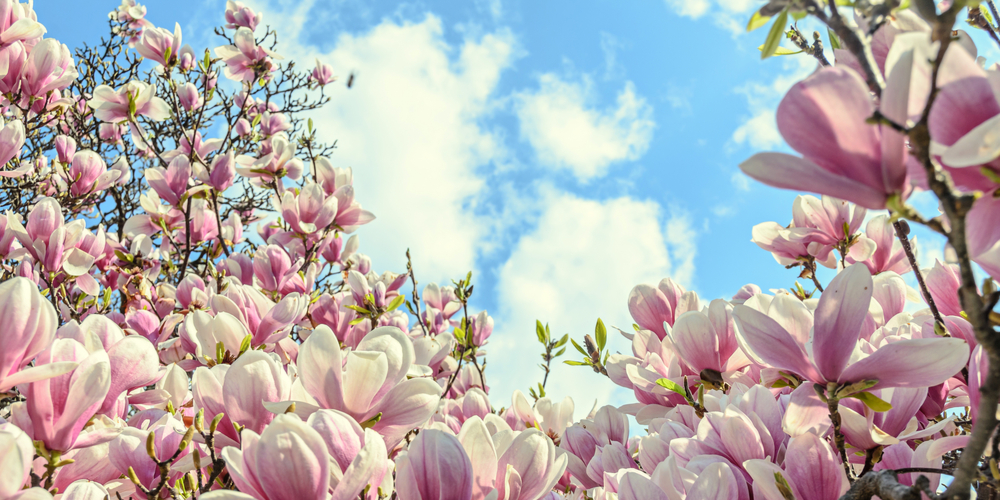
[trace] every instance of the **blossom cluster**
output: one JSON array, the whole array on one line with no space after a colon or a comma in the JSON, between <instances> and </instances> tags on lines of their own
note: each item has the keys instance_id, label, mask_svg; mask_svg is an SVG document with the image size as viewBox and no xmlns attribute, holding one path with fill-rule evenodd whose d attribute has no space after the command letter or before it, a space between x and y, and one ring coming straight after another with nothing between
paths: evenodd
<instances>
[{"instance_id":1,"label":"blossom cluster","mask_svg":"<svg viewBox=\"0 0 1000 500\"><path fill-rule=\"evenodd\" d=\"M819 69L789 92L778 111L779 126L788 144L804 156L762 152L742 165L748 174L770 184L819 193L795 198L792 224L764 223L753 228L753 241L815 286L765 291L751 283L727 299L705 300L669 278L636 286L622 301L634 320L627 353L611 352L604 322L575 346L586 366L634 394L634 403L578 411L571 399L552 399L544 393L550 362L565 352L568 336L555 340L539 322L546 378L535 389L498 400L489 392L485 356L495 322L486 311L470 311L472 273L447 285L416 286L415 270L377 273L354 232L376 218L355 199L352 169L337 166L306 115L328 101L335 69L322 63L301 74L283 60L260 12L230 0L217 33L225 42L200 56L174 31L152 25L136 0L125 0L110 16L111 36L100 51L70 50L45 34L31 5L8 0L0 8L0 60L10 61L0 79L3 106L0 240L0 500L127 498L445 500L834 500L873 475L890 472L900 487L932 493L971 451L976 427L995 422L996 390L989 361L1000 356L992 340L981 334L984 316L991 332L1000 268L999 71L978 65L973 44L961 36L931 71L931 28L910 10L899 10L873 33L881 48L871 47L888 86L874 97L857 55L840 49L836 66ZM924 220L905 201L914 191L937 188L937 177L921 174L914 141L897 129L924 111L928 79L941 69L929 122L932 161L952 183L948 195L971 200L961 213ZM942 229L958 259L918 270L902 218ZM987 276L973 311L967 298L971 258ZM817 272L818 264L836 272L824 287ZM972 462L990 465L984 442Z\"/></svg>"}]
</instances>

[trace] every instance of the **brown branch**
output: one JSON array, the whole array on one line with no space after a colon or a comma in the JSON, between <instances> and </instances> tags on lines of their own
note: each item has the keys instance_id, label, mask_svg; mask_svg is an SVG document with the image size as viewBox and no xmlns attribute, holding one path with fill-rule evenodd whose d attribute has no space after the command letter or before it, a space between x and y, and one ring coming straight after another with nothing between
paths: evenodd
<instances>
[{"instance_id":1,"label":"brown branch","mask_svg":"<svg viewBox=\"0 0 1000 500\"><path fill-rule=\"evenodd\" d=\"M875 62L869 45L865 40L866 36L857 28L849 26L845 20L838 11L835 0L827 0L831 11L830 16L826 14L824 7L815 0L807 0L806 11L815 16L834 31L840 40L842 45L852 53L858 59L864 73L865 78L870 88L877 96L881 96L881 91L885 85L884 79Z\"/></svg>"},{"instance_id":2,"label":"brown branch","mask_svg":"<svg viewBox=\"0 0 1000 500\"><path fill-rule=\"evenodd\" d=\"M897 237L900 242L907 257L912 270L914 273L922 294L931 311L935 321L936 325L940 325L941 331L946 331L944 322L923 277L918 265L917 261L908 237L909 229L905 222L898 220L892 223Z\"/></svg>"}]
</instances>

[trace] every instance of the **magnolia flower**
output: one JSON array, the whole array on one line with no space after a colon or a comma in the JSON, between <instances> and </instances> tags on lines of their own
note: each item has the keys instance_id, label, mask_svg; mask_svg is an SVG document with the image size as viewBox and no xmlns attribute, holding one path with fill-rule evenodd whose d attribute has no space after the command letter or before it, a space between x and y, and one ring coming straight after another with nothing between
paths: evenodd
<instances>
[{"instance_id":1,"label":"magnolia flower","mask_svg":"<svg viewBox=\"0 0 1000 500\"><path fill-rule=\"evenodd\" d=\"M873 126L866 123L876 109L864 80L852 70L839 67L825 67L791 88L777 109L778 129L788 144L804 156L798 157L782 153L758 153L740 165L741 170L752 178L774 187L815 192L851 201L865 208L876 209L885 208L888 198L895 196L905 198L909 193L905 163L906 155L902 135L886 125ZM888 87L883 94L881 110L886 116L895 117L901 114L904 122L909 88Z\"/></svg>"},{"instance_id":2,"label":"magnolia flower","mask_svg":"<svg viewBox=\"0 0 1000 500\"><path fill-rule=\"evenodd\" d=\"M224 72L227 78L238 81L251 81L264 76L275 69L271 59L282 59L279 55L263 47L257 45L252 30L247 27L239 27L233 37L235 45L220 46L214 49L218 57L222 58L226 65Z\"/></svg>"},{"instance_id":3,"label":"magnolia flower","mask_svg":"<svg viewBox=\"0 0 1000 500\"><path fill-rule=\"evenodd\" d=\"M131 81L116 91L107 85L100 85L94 91L93 98L86 102L94 111L95 117L103 122L118 123L133 120L141 115L155 121L160 121L170 116L170 110L168 104L162 99L155 96L155 87L139 81Z\"/></svg>"},{"instance_id":4,"label":"magnolia flower","mask_svg":"<svg viewBox=\"0 0 1000 500\"><path fill-rule=\"evenodd\" d=\"M180 55L182 35L179 23L175 23L175 29L172 34L169 30L162 28L152 28L144 30L140 40L135 49L145 58L167 67L173 66L177 62Z\"/></svg>"},{"instance_id":5,"label":"magnolia flower","mask_svg":"<svg viewBox=\"0 0 1000 500\"><path fill-rule=\"evenodd\" d=\"M969 345L960 338L921 338L901 340L883 345L863 358L852 358L871 302L874 284L867 266L853 265L838 274L828 285L820 298L813 317L797 299L776 295L766 313L741 304L734 308L734 316L751 355L775 368L792 372L803 378L824 386L828 383L847 384L864 381L875 381L873 388L898 387L927 387L941 383L960 371L969 358Z\"/></svg>"},{"instance_id":6,"label":"magnolia flower","mask_svg":"<svg viewBox=\"0 0 1000 500\"><path fill-rule=\"evenodd\" d=\"M25 97L33 96L44 100L47 93L51 91L62 90L69 86L78 76L72 55L66 46L53 39L44 39L32 48L25 62L20 74L20 81L21 91Z\"/></svg>"},{"instance_id":7,"label":"magnolia flower","mask_svg":"<svg viewBox=\"0 0 1000 500\"><path fill-rule=\"evenodd\" d=\"M232 0L227 0L225 16L227 23L226 27L230 29L247 28L253 32L257 25L261 22L263 15L255 12L241 2Z\"/></svg>"},{"instance_id":8,"label":"magnolia flower","mask_svg":"<svg viewBox=\"0 0 1000 500\"><path fill-rule=\"evenodd\" d=\"M311 74L310 79L315 82L320 86L324 86L334 81L333 68L327 64L322 64L317 58L316 65Z\"/></svg>"},{"instance_id":9,"label":"magnolia flower","mask_svg":"<svg viewBox=\"0 0 1000 500\"><path fill-rule=\"evenodd\" d=\"M37 363L41 365L60 362L73 362L79 364L73 371L52 378L29 383L26 393L26 410L31 422L31 432L33 440L42 441L48 450L68 451L76 445L84 427L101 406L107 395L111 384L111 369L108 354L101 348L89 353L82 343L70 339L56 339L38 358ZM83 448L94 443L80 443L79 447Z\"/></svg>"}]
</instances>

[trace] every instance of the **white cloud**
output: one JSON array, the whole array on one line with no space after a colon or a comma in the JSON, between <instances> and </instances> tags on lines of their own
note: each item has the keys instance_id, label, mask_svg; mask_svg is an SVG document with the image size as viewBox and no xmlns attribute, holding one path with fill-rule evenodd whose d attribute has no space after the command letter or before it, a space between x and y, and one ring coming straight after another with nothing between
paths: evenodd
<instances>
[{"instance_id":1,"label":"white cloud","mask_svg":"<svg viewBox=\"0 0 1000 500\"><path fill-rule=\"evenodd\" d=\"M366 33L340 35L327 54L294 38L293 26L301 26L310 6L306 3L289 12L272 5L267 9L268 21L284 27L281 54L299 61L318 59L333 66L343 77L355 72L356 82L349 91L341 85L330 86L332 101L313 117L322 141L338 140L338 148L331 159L336 166L353 167L357 199L377 216L375 223L360 230L361 251L372 257L377 269L403 270L405 249L412 248L415 269L423 282L446 280L474 269L480 240L487 236L486 223L475 212L475 196L483 187L483 179L475 171L504 154L502 139L479 124L491 109L490 100L502 71L511 64L516 41L507 30L468 37L457 47L445 41L441 19L429 14L420 22L397 22L386 20Z\"/></svg>"},{"instance_id":2,"label":"white cloud","mask_svg":"<svg viewBox=\"0 0 1000 500\"><path fill-rule=\"evenodd\" d=\"M719 27L728 31L734 36L744 33L746 23L749 18L749 13L761 4L758 0L698 0L665 0L668 7L680 16L697 19L712 11L711 20Z\"/></svg>"},{"instance_id":3,"label":"white cloud","mask_svg":"<svg viewBox=\"0 0 1000 500\"><path fill-rule=\"evenodd\" d=\"M541 75L539 89L534 92L523 92L516 95L516 111L521 123L521 134L534 148L540 163L553 168L570 170L579 180L584 181L603 176L613 162L638 159L647 150L655 127L651 106L636 92L633 84L629 81L617 96L617 107L600 110L587 106L591 96L591 82L586 78L580 83L565 81L553 73Z\"/></svg>"},{"instance_id":4,"label":"white cloud","mask_svg":"<svg viewBox=\"0 0 1000 500\"><path fill-rule=\"evenodd\" d=\"M676 13L681 16L697 19L707 13L711 6L710 0L665 0L666 4Z\"/></svg>"},{"instance_id":5,"label":"white cloud","mask_svg":"<svg viewBox=\"0 0 1000 500\"><path fill-rule=\"evenodd\" d=\"M685 213L672 210L676 215L664 223L662 209L657 203L624 197L605 201L585 200L566 193L546 193L545 207L534 230L523 236L515 246L508 261L499 268L497 330L490 339L489 351L491 359L520 360L516 365L495 365L490 382L499 397L507 397L515 388L524 391L541 381L542 372L536 365L541 351L534 334L535 319L551 324L553 335L568 333L579 341L584 334L592 333L598 316L607 324L627 328L632 322L627 309L627 295L635 284L655 282L669 275L689 286L694 269L695 237ZM584 368L564 365L560 360L550 376L547 391L553 398L574 397L578 417L588 411L596 398L601 405L623 403L622 394L609 380ZM610 333L608 342L613 352L630 352L630 346L618 333ZM580 355L570 346L564 359L575 359ZM494 406L507 405L508 401L496 400Z\"/></svg>"},{"instance_id":6,"label":"white cloud","mask_svg":"<svg viewBox=\"0 0 1000 500\"><path fill-rule=\"evenodd\" d=\"M737 145L747 145L756 150L772 149L782 144L783 140L777 127L776 118L776 109L781 99L794 84L804 79L818 67L816 61L808 57L784 57L782 69L770 82L747 82L734 90L746 97L748 110L751 114L733 133L730 146Z\"/></svg>"},{"instance_id":7,"label":"white cloud","mask_svg":"<svg viewBox=\"0 0 1000 500\"><path fill-rule=\"evenodd\" d=\"M781 135L778 130L774 110L767 109L759 111L751 118L746 121L735 130L731 138L735 143L740 145L747 144L753 148L759 150L773 148L781 144L783 140Z\"/></svg>"}]
</instances>

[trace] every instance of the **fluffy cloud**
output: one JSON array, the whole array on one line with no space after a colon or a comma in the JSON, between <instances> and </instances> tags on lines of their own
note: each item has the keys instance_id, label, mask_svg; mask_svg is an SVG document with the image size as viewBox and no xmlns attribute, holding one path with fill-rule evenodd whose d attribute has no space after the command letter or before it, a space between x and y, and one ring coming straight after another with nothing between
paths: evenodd
<instances>
[{"instance_id":1,"label":"fluffy cloud","mask_svg":"<svg viewBox=\"0 0 1000 500\"><path fill-rule=\"evenodd\" d=\"M592 333L597 318L601 317L606 323L628 329L632 322L626 307L628 293L634 285L646 282L654 283L669 275L688 286L694 270L695 236L686 215L677 211L665 222L662 208L657 203L624 197L605 201L586 200L564 193L550 193L536 228L516 243L508 261L499 268L497 329L488 346L492 359L519 360L517 364L494 367L489 383L500 397L506 397L515 389L526 390L541 380L542 371L536 367L540 347L534 334L535 319L549 323L555 336L567 333L579 340L585 333ZM583 368L563 365L561 359L550 375L547 390L552 398L574 397L578 417L588 411L596 398L599 405L622 402L620 391L608 380ZM612 329L608 342L613 351L630 352L630 345ZM565 356L575 358L580 356L570 347ZM498 399L494 405L510 404Z\"/></svg>"},{"instance_id":2,"label":"fluffy cloud","mask_svg":"<svg viewBox=\"0 0 1000 500\"><path fill-rule=\"evenodd\" d=\"M681 16L697 19L707 13L711 6L711 2L708 0L665 0L668 7Z\"/></svg>"},{"instance_id":3,"label":"fluffy cloud","mask_svg":"<svg viewBox=\"0 0 1000 500\"><path fill-rule=\"evenodd\" d=\"M332 158L335 166L353 166L357 199L378 217L371 230L364 228L361 233L361 251L372 257L378 269L403 270L406 249L411 247L416 270L423 281L444 280L475 268L477 248L487 225L476 213L475 196L483 187L483 179L476 171L504 153L500 139L480 125L502 71L512 63L515 41L509 32L499 31L464 40L459 47L445 42L441 19L429 14L420 22L396 22L388 19L367 32L340 35L327 53L294 37L283 38L282 54L300 61L320 60L333 66L344 78L349 71L357 74L355 86L348 90L340 85L332 86L332 101L312 117L323 141L337 140L339 146ZM267 8L268 21L284 26L300 26L311 6L302 5L291 11Z\"/></svg>"},{"instance_id":4,"label":"fluffy cloud","mask_svg":"<svg viewBox=\"0 0 1000 500\"><path fill-rule=\"evenodd\" d=\"M668 7L680 16L697 19L712 11L711 18L716 25L730 32L735 36L743 32L751 11L761 3L755 0L696 0L664 0Z\"/></svg>"},{"instance_id":5,"label":"fluffy cloud","mask_svg":"<svg viewBox=\"0 0 1000 500\"><path fill-rule=\"evenodd\" d=\"M591 82L585 78L583 82L568 82L549 72L541 76L538 91L518 93L515 98L516 111L521 124L521 135L534 149L541 164L556 169L569 169L581 182L603 176L613 162L638 159L648 149L655 126L650 105L636 92L633 84L629 81L617 96L617 107L600 110L588 106L591 96Z\"/></svg>"},{"instance_id":6,"label":"fluffy cloud","mask_svg":"<svg viewBox=\"0 0 1000 500\"><path fill-rule=\"evenodd\" d=\"M731 145L747 145L756 150L774 149L784 143L776 125L776 109L781 99L795 83L805 78L816 69L817 65L814 59L805 57L784 57L781 71L769 82L748 82L737 88L736 92L745 95L750 115L731 135Z\"/></svg>"},{"instance_id":7,"label":"fluffy cloud","mask_svg":"<svg viewBox=\"0 0 1000 500\"><path fill-rule=\"evenodd\" d=\"M757 150L769 149L779 146L783 140L777 128L775 115L775 111L770 109L759 110L753 117L748 119L735 130L732 136L732 140L737 144L741 145L746 144Z\"/></svg>"}]
</instances>

